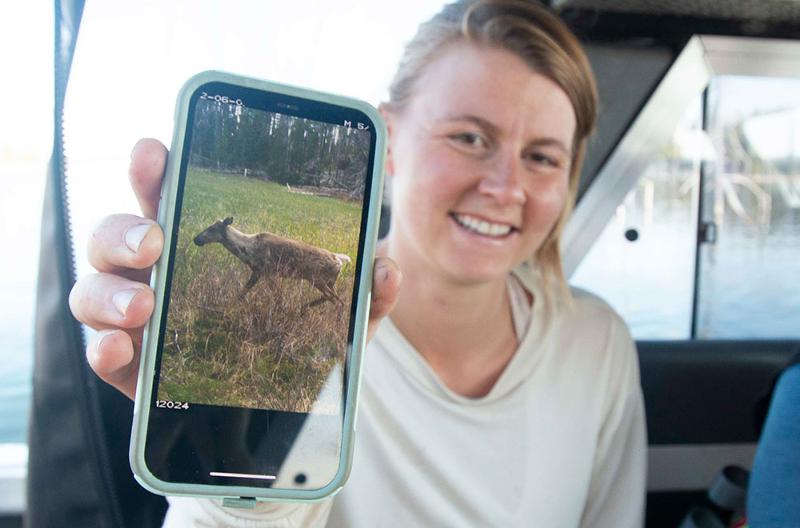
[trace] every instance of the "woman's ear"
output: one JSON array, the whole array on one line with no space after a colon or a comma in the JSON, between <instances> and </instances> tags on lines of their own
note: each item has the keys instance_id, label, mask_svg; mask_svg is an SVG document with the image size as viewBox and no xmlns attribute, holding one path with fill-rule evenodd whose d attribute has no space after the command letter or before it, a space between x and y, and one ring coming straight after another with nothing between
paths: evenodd
<instances>
[{"instance_id":1,"label":"woman's ear","mask_svg":"<svg viewBox=\"0 0 800 528\"><path fill-rule=\"evenodd\" d=\"M387 132L387 153L385 161L385 173L390 176L394 174L393 147L393 143L394 133L393 135L394 116L388 107L388 103L384 102L379 105L378 109L382 115L386 124Z\"/></svg>"}]
</instances>

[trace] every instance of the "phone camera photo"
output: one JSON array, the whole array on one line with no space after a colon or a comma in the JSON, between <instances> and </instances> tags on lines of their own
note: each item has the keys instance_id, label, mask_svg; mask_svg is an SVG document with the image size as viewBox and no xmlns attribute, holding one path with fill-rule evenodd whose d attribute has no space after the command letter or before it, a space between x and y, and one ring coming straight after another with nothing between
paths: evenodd
<instances>
[{"instance_id":1,"label":"phone camera photo","mask_svg":"<svg viewBox=\"0 0 800 528\"><path fill-rule=\"evenodd\" d=\"M213 405L334 414L340 410L339 391L328 391L329 401L318 401L324 384L343 357L347 342L355 273L353 262L357 253L370 135L360 130L200 96L195 106L191 145L183 192L182 217L177 239L158 398Z\"/></svg>"}]
</instances>

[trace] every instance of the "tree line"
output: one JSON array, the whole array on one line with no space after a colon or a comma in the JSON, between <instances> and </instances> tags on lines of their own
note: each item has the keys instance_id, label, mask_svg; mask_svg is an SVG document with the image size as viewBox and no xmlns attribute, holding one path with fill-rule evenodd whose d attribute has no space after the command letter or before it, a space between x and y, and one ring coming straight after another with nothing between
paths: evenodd
<instances>
[{"instance_id":1,"label":"tree line","mask_svg":"<svg viewBox=\"0 0 800 528\"><path fill-rule=\"evenodd\" d=\"M341 191L356 199L363 196L369 153L369 134L363 131L297 117L208 100L200 100L196 104L190 162L196 168L236 173L294 186L313 186Z\"/></svg>"}]
</instances>

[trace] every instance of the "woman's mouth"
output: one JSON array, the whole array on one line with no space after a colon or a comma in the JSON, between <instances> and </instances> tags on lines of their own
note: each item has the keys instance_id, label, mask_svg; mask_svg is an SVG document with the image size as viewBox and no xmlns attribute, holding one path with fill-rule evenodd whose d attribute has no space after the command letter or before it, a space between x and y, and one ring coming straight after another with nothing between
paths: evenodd
<instances>
[{"instance_id":1,"label":"woman's mouth","mask_svg":"<svg viewBox=\"0 0 800 528\"><path fill-rule=\"evenodd\" d=\"M517 229L509 224L499 223L494 223L471 215L455 213L449 214L461 227L478 234L489 237L500 238L504 237Z\"/></svg>"}]
</instances>

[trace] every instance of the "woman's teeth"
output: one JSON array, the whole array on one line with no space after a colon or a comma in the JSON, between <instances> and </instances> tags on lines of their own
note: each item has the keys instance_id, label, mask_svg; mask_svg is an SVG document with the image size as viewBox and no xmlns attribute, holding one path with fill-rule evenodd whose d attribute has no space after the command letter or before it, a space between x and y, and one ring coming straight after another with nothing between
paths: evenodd
<instances>
[{"instance_id":1,"label":"woman's teeth","mask_svg":"<svg viewBox=\"0 0 800 528\"><path fill-rule=\"evenodd\" d=\"M481 235L496 237L504 236L511 232L512 227L506 224L497 224L489 222L468 215L456 214L452 214L453 218L462 226Z\"/></svg>"}]
</instances>

